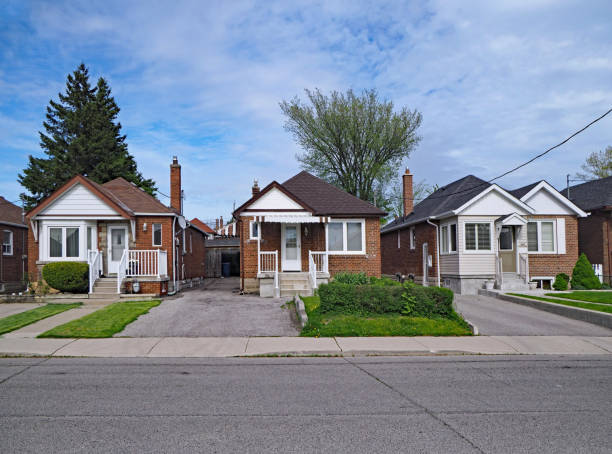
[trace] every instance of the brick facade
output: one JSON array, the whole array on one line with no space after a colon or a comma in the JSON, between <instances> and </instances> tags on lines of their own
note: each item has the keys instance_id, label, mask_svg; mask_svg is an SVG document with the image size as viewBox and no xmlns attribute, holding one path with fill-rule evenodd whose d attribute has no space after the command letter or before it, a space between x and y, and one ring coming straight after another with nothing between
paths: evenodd
<instances>
[{"instance_id":1,"label":"brick facade","mask_svg":"<svg viewBox=\"0 0 612 454\"><path fill-rule=\"evenodd\" d=\"M573 268L578 258L578 222L576 216L562 216L539 215L535 216L527 216L527 220L538 219L565 218L565 226L566 254L529 254L529 272L531 276L552 277L559 273L565 273L571 277Z\"/></svg>"},{"instance_id":2,"label":"brick facade","mask_svg":"<svg viewBox=\"0 0 612 454\"><path fill-rule=\"evenodd\" d=\"M612 211L592 210L590 216L578 219L579 245L579 253L585 253L592 264L603 264L604 281L610 284L612 281Z\"/></svg>"},{"instance_id":3,"label":"brick facade","mask_svg":"<svg viewBox=\"0 0 612 454\"><path fill-rule=\"evenodd\" d=\"M422 277L423 271L423 244L428 242L428 254L433 256L433 266L429 268L429 277L433 278L437 277L437 268L438 264L435 258L437 245L435 227L426 223L422 223L411 226L415 228L415 247L411 250L410 243L410 235L411 227L404 228L399 230L381 234L382 273L385 275L393 275L400 273L407 276L412 274L416 277ZM398 231L400 237L398 246Z\"/></svg>"},{"instance_id":4,"label":"brick facade","mask_svg":"<svg viewBox=\"0 0 612 454\"><path fill-rule=\"evenodd\" d=\"M8 231L12 232L12 254L8 255L4 255L0 249L0 284L5 284L7 290L12 289L16 290L22 287L22 283L27 275L28 265L28 261L22 257L28 254L28 228L4 224L0 224L0 244L3 238L3 232Z\"/></svg>"}]
</instances>

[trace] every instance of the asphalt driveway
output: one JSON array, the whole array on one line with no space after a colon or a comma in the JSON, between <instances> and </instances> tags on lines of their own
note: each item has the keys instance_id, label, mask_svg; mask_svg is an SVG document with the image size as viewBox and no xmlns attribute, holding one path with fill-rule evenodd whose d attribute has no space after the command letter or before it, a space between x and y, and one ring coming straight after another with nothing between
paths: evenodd
<instances>
[{"instance_id":1,"label":"asphalt driveway","mask_svg":"<svg viewBox=\"0 0 612 454\"><path fill-rule=\"evenodd\" d=\"M239 282L238 277L214 280L203 289L188 290L179 294L176 298L167 298L161 304L139 318L115 337L214 337L269 336L297 336L299 332L295 311L282 307L286 299L266 298L250 295L238 295Z\"/></svg>"},{"instance_id":2,"label":"asphalt driveway","mask_svg":"<svg viewBox=\"0 0 612 454\"><path fill-rule=\"evenodd\" d=\"M478 327L480 334L487 335L532 335L553 336L557 335L570 336L612 336L612 330L593 324L564 317L559 315L482 295L455 295L455 301L459 312Z\"/></svg>"}]
</instances>

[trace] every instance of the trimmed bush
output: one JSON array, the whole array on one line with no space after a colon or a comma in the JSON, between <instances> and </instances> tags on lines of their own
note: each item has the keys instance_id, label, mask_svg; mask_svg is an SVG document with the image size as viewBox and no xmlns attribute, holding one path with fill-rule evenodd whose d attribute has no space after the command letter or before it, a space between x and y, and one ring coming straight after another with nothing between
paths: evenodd
<instances>
[{"instance_id":1,"label":"trimmed bush","mask_svg":"<svg viewBox=\"0 0 612 454\"><path fill-rule=\"evenodd\" d=\"M342 272L335 274L332 281L345 284L360 285L364 285L369 283L369 279L364 272L357 273Z\"/></svg>"},{"instance_id":2,"label":"trimmed bush","mask_svg":"<svg viewBox=\"0 0 612 454\"><path fill-rule=\"evenodd\" d=\"M601 283L595 273L588 259L584 253L582 253L577 261L572 273L571 284L572 289L580 290L601 289Z\"/></svg>"},{"instance_id":3,"label":"trimmed bush","mask_svg":"<svg viewBox=\"0 0 612 454\"><path fill-rule=\"evenodd\" d=\"M77 262L53 262L44 266L42 271L43 277L49 286L62 292L79 293L88 293L89 278L88 274L89 270L88 264Z\"/></svg>"},{"instance_id":4,"label":"trimmed bush","mask_svg":"<svg viewBox=\"0 0 612 454\"><path fill-rule=\"evenodd\" d=\"M555 290L559 291L563 291L568 289L569 277L566 273L560 273L556 275L555 280L552 286Z\"/></svg>"}]
</instances>

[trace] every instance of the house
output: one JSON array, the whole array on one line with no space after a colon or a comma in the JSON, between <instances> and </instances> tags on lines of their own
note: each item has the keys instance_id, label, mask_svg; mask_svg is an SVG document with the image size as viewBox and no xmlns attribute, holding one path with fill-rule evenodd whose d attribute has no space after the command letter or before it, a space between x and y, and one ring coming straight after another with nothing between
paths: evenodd
<instances>
[{"instance_id":1,"label":"house","mask_svg":"<svg viewBox=\"0 0 612 454\"><path fill-rule=\"evenodd\" d=\"M241 287L245 292L259 292L261 296L308 294L322 282L339 272L364 272L371 276L380 276L380 219L387 214L380 209L304 171L281 183L274 181L261 190L256 181L252 189L252 197L232 213L237 220L240 239L240 265Z\"/></svg>"},{"instance_id":2,"label":"house","mask_svg":"<svg viewBox=\"0 0 612 454\"><path fill-rule=\"evenodd\" d=\"M30 227L28 241L28 263L31 280L39 280L42 268L47 263L61 261L79 261L88 263L90 272L90 293L125 292L136 292L138 286L141 293L160 295L179 290L181 285L202 279L205 274L205 232L200 228L186 221L182 213L181 167L174 156L170 169L170 207L165 205L123 178L118 178L103 184L99 184L82 175L77 175L45 199L27 214L27 220ZM97 282L102 275L107 278Z\"/></svg>"},{"instance_id":3,"label":"house","mask_svg":"<svg viewBox=\"0 0 612 454\"><path fill-rule=\"evenodd\" d=\"M579 252L585 253L592 264L602 265L601 272L604 283L612 284L612 176L605 178L591 181L570 187L564 191L564 195L586 212L590 213L589 217L579 219L578 227L579 239Z\"/></svg>"},{"instance_id":4,"label":"house","mask_svg":"<svg viewBox=\"0 0 612 454\"><path fill-rule=\"evenodd\" d=\"M190 221L190 225L191 224L198 228L206 234L206 238L209 239L214 238L216 232L205 223L199 219L198 218L194 218Z\"/></svg>"},{"instance_id":5,"label":"house","mask_svg":"<svg viewBox=\"0 0 612 454\"><path fill-rule=\"evenodd\" d=\"M512 191L509 191L471 175L459 179L437 190L413 207L413 176L407 169L403 179L404 215L383 227L381 231L382 273L388 275L412 275L418 282L445 286L458 293L476 294L486 281L495 281L496 287L503 289L525 289L530 281L536 281L540 287L549 287L557 274L562 272L570 275L578 256L578 219L586 217L586 213L544 180Z\"/></svg>"},{"instance_id":6,"label":"house","mask_svg":"<svg viewBox=\"0 0 612 454\"><path fill-rule=\"evenodd\" d=\"M17 206L0 196L0 229L2 244L0 258L0 293L18 291L25 289L25 279L27 275L27 225L25 221L22 208Z\"/></svg>"},{"instance_id":7,"label":"house","mask_svg":"<svg viewBox=\"0 0 612 454\"><path fill-rule=\"evenodd\" d=\"M217 236L213 238L207 238L206 243L206 263L207 277L212 278L238 276L240 275L240 239L236 236ZM226 268L224 271L224 265Z\"/></svg>"},{"instance_id":8,"label":"house","mask_svg":"<svg viewBox=\"0 0 612 454\"><path fill-rule=\"evenodd\" d=\"M223 222L223 218L221 215L220 219L216 219L216 230L215 230L218 235L225 236L239 236L239 232L237 227L237 223L238 222L234 221L226 225L225 226Z\"/></svg>"}]
</instances>

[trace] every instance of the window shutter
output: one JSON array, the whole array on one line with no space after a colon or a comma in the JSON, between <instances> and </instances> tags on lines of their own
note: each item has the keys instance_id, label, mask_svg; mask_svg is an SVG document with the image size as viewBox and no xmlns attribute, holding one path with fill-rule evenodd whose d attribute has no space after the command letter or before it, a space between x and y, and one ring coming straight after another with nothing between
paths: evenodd
<instances>
[{"instance_id":1,"label":"window shutter","mask_svg":"<svg viewBox=\"0 0 612 454\"><path fill-rule=\"evenodd\" d=\"M558 254L565 254L566 252L565 224L565 218L557 218L556 222L557 230L557 250Z\"/></svg>"}]
</instances>

